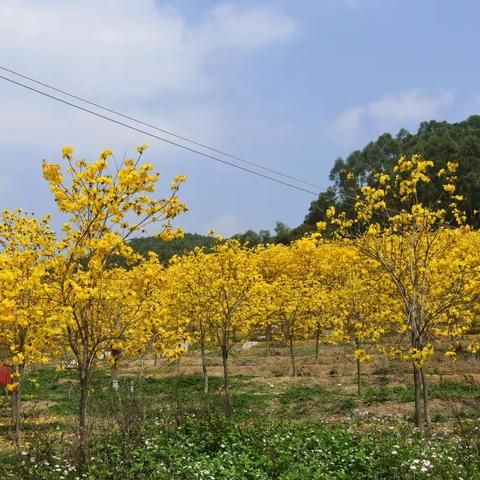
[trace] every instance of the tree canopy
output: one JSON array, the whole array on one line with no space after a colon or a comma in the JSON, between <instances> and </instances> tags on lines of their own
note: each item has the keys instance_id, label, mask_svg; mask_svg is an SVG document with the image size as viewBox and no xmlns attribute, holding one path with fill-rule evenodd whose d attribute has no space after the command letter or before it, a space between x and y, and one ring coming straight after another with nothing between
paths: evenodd
<instances>
[{"instance_id":1,"label":"tree canopy","mask_svg":"<svg viewBox=\"0 0 480 480\"><path fill-rule=\"evenodd\" d=\"M379 136L377 140L369 143L361 150L354 151L346 158L338 158L331 169L330 178L333 184L325 191L320 193L319 198L313 201L302 225L293 230L292 233L314 230L317 222L325 220L325 213L329 206L335 205L338 210L353 213L355 198L362 186L378 187L378 178L373 173L391 174L399 157L418 154L428 160L434 159L437 167L446 169L448 162L454 161L459 163L457 191L467 199L464 207L469 225L475 225L475 209L480 202L480 116L476 115L457 123L449 123L445 121L425 121L420 124L417 133L413 134L404 129L400 130L396 136L386 133ZM442 186L440 181L431 181L424 192L427 200L436 201L442 194Z\"/></svg>"}]
</instances>

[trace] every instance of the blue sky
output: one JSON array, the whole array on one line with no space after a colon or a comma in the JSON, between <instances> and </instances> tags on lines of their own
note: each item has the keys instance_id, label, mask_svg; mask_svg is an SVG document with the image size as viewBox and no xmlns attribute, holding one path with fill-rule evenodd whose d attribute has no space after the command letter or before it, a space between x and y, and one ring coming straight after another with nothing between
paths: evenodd
<instances>
[{"instance_id":1,"label":"blue sky","mask_svg":"<svg viewBox=\"0 0 480 480\"><path fill-rule=\"evenodd\" d=\"M477 28L480 4L473 1L422 0L346 0L250 1L221 2L202 0L106 0L58 1L14 0L0 3L0 41L5 47L0 54L0 63L158 125L251 160L326 187L330 169L335 159L388 131L395 133L402 127L414 131L423 119L458 121L480 111L480 70L477 60ZM248 229L272 229L277 219L293 226L300 224L313 197L237 171L69 109L5 83L0 83L0 160L2 168L0 199L3 208L22 208L42 214L55 209L49 192L39 173L42 159L59 160L62 145L74 145L80 157L92 158L106 146L119 156L134 152L135 144L150 143L147 159L163 172L165 187L176 173L189 177L181 193L191 210L177 222L187 230L205 233L211 228L226 236Z\"/></svg>"}]
</instances>

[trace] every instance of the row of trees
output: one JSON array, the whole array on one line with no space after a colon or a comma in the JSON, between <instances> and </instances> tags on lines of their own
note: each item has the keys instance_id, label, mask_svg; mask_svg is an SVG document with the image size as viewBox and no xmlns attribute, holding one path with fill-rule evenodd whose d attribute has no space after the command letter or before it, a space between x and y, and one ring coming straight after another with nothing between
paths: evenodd
<instances>
[{"instance_id":1,"label":"row of trees","mask_svg":"<svg viewBox=\"0 0 480 480\"><path fill-rule=\"evenodd\" d=\"M252 338L265 340L267 356L271 340L282 340L289 346L292 375L296 375L295 343L301 340L316 339L316 362L320 354L320 338L336 344L348 345L356 360L358 391L361 387L361 363L370 360L375 351L411 363L414 376L417 424L419 428L431 427L426 370L438 344L447 345L447 357L455 358L456 342L473 327L478 310L480 233L457 228L433 235L428 244L407 245L402 237L365 238L330 241L314 235L297 241L290 245L267 245L250 249L232 240L216 245L211 253L197 249L186 255L174 258L166 270L163 297L167 304L165 321L182 326L187 339L200 348L205 386L204 392L208 394L208 358L205 351L220 351L223 359L225 397L227 408L231 408L229 385L229 355L235 344ZM471 341L469 347L473 353L478 346Z\"/></svg>"},{"instance_id":2,"label":"row of trees","mask_svg":"<svg viewBox=\"0 0 480 480\"><path fill-rule=\"evenodd\" d=\"M439 338L446 337L451 341L450 357L454 357L454 341L472 327L478 312L480 258L478 254L479 232L468 226L468 217L462 208L465 198L457 192L459 164L449 161L443 168L417 154L409 158L400 157L390 173L380 171L374 174L377 186L364 185L354 198L354 212L336 212L334 205L326 211L326 221L317 222L318 231L329 233L324 238L318 233L303 238L289 245L262 245L250 250L231 240L209 254L198 250L173 262L176 266L177 292L190 291L192 296L176 300L171 312L179 311L180 318L193 320L193 331L203 330L199 340L202 345L210 339L221 349L224 362L225 388L228 406L228 353L234 339L262 328L267 339L275 332L280 333L290 346L293 375L296 371L293 345L295 340L315 335L318 343L319 333L327 329L330 340L354 344L358 370L358 384L360 388L360 361L368 359L373 347L396 358L411 362L415 389L415 414L417 426L423 429L431 426L426 366L434 351ZM436 182L439 195L432 200L431 182ZM197 301L195 316L181 307L193 305ZM226 266L223 251L234 251ZM476 352L479 344L472 343L468 348ZM185 276L189 289L181 281Z\"/></svg>"},{"instance_id":3,"label":"row of trees","mask_svg":"<svg viewBox=\"0 0 480 480\"><path fill-rule=\"evenodd\" d=\"M399 159L394 175L378 173L379 188L364 187L357 198L353 217L330 208L327 222L318 222L318 232L288 245L270 244L250 247L235 240L216 240L208 250L197 248L185 255L173 257L166 267L154 253L147 258L135 253L127 241L130 236L146 231L146 225L154 223L162 238L171 239L183 234L171 227L170 220L187 208L176 196L184 177L178 176L170 186L170 195L160 199L151 199L158 179L150 164L140 163L145 146L140 146L138 158L108 169L109 151L104 151L95 162L75 161L71 147L64 148L63 157L68 166L65 178L60 165L44 163L43 170L59 209L68 219L58 237L49 226L49 218L39 219L21 212L4 212L0 222L0 342L3 359L13 365L15 381L11 386L17 437L20 441L19 415L22 380L27 363L53 361L67 348L76 361L80 389L79 412L79 439L84 458L88 449L87 417L91 375L100 358L110 351L113 368L122 356L137 355L152 349L170 358L183 354L180 344L188 340L200 347L206 390L208 394L208 350L220 351L223 361L225 401L230 411L229 358L233 346L239 341L264 335L267 345L274 338L283 338L290 347L292 374L296 374L294 344L301 339L316 337L318 360L320 334L326 334L330 341L353 345L360 387L360 362L368 360L374 349L412 363L416 397L416 417L419 428L430 425L426 366L439 338L448 337L452 341L466 332L474 322L479 291L479 233L465 226L465 216L459 206L463 199L455 191L456 163L439 170L419 156ZM448 209L428 206L422 201L422 187L434 178L442 182Z\"/></svg>"}]
</instances>

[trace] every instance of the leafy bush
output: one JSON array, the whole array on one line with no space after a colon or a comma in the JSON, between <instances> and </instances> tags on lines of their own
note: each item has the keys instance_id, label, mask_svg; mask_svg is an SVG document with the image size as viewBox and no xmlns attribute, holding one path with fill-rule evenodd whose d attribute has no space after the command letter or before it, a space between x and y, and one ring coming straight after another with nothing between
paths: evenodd
<instances>
[{"instance_id":1,"label":"leafy bush","mask_svg":"<svg viewBox=\"0 0 480 480\"><path fill-rule=\"evenodd\" d=\"M222 418L205 421L185 416L181 424L176 424L168 419L154 420L143 426L142 435L133 437L117 429L110 429L95 440L91 447L91 459L87 471L79 473L68 456L70 450L54 442L43 452L33 448L16 459L11 457L3 462L2 478L11 478L27 480L89 479L102 480L270 480L344 480L348 479L365 480L413 480L434 479L443 480L480 480L480 451L478 447L478 429L475 430L475 441L466 445L458 436L445 441L444 435L434 435L428 440L415 433L399 430L362 434L353 432L346 428L307 423L278 424L259 421L242 427Z\"/></svg>"}]
</instances>

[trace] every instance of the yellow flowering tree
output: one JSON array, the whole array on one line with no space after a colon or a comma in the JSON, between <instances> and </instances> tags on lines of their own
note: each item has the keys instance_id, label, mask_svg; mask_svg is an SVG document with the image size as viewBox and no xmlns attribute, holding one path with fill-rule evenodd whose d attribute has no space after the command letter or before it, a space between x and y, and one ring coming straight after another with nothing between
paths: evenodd
<instances>
[{"instance_id":1,"label":"yellow flowering tree","mask_svg":"<svg viewBox=\"0 0 480 480\"><path fill-rule=\"evenodd\" d=\"M189 339L200 347L203 377L204 381L204 395L208 394L209 390L207 350L213 346L214 339L210 327L210 320L218 313L218 306L209 301L212 293L206 276L209 269L210 256L202 249L197 248L187 254L172 258L167 270L166 293L170 317L176 319L177 325L182 325L189 333Z\"/></svg>"},{"instance_id":2,"label":"yellow flowering tree","mask_svg":"<svg viewBox=\"0 0 480 480\"><path fill-rule=\"evenodd\" d=\"M344 270L337 268L337 257L343 254L343 248L334 242L324 240L317 234L312 234L294 242L292 247L295 260L297 278L302 278L310 274L314 280L314 289L313 296L310 300L310 312L309 321L314 325L309 327L314 329L315 339L315 364L319 363L320 349L320 338L325 329L332 329L333 316L336 312L335 306L336 302L335 294L343 278ZM317 227L321 232L326 228L326 222L318 222Z\"/></svg>"},{"instance_id":3,"label":"yellow flowering tree","mask_svg":"<svg viewBox=\"0 0 480 480\"><path fill-rule=\"evenodd\" d=\"M287 246L279 244L260 247L257 251L258 261L266 288L262 288L262 313L269 324L277 327L282 334L289 348L293 376L297 376L297 371L294 346L296 340L309 338L316 327L315 313L318 309L316 303L319 298L316 294L319 290L319 285L317 279L307 268L299 251L299 245Z\"/></svg>"},{"instance_id":4,"label":"yellow flowering tree","mask_svg":"<svg viewBox=\"0 0 480 480\"><path fill-rule=\"evenodd\" d=\"M12 365L14 382L7 387L12 393L12 409L17 446L20 441L21 393L23 374L28 363L37 362L45 362L54 350L54 340L59 332L46 297L43 286L47 276L46 263L54 253L55 236L49 225L49 218L38 219L19 210L12 212L4 211L0 218L0 340L5 354L4 361Z\"/></svg>"},{"instance_id":5,"label":"yellow flowering tree","mask_svg":"<svg viewBox=\"0 0 480 480\"><path fill-rule=\"evenodd\" d=\"M133 295L129 290L110 287L122 273L117 264L121 260L131 265L141 260L126 242L133 234L144 232L149 224L159 225L163 238L170 238L182 233L171 228L171 219L187 209L177 196L180 183L184 181L184 177L177 177L171 186L171 192L164 198L157 199L150 197L155 190L159 175L153 171L152 165L141 161L145 146L140 146L136 160L128 159L118 164L109 165L113 152L104 150L96 161L74 160L72 147L64 147L63 158L67 165L66 174L60 164L43 162L43 177L48 181L59 211L69 217L63 228L63 236L57 245L59 252L49 266L53 282L49 293L52 300L62 312L65 338L78 364L80 390L79 413L79 433L82 456L85 461L88 443L87 430L87 411L91 373L99 353L113 343L121 340L127 329L131 328L130 320L124 315L118 315L118 304Z\"/></svg>"},{"instance_id":6,"label":"yellow flowering tree","mask_svg":"<svg viewBox=\"0 0 480 480\"><path fill-rule=\"evenodd\" d=\"M178 317L174 310L175 305L172 301L172 290L178 291L172 281L172 272L162 264L156 254L150 251L148 260L143 262L128 272L131 282L131 287L136 296L136 304L142 321L133 328L129 328L126 335L128 341L125 345L128 352L137 355L153 348L155 355L161 354L168 359L175 359L185 352L181 344L191 340L191 336L186 319Z\"/></svg>"},{"instance_id":7,"label":"yellow flowering tree","mask_svg":"<svg viewBox=\"0 0 480 480\"><path fill-rule=\"evenodd\" d=\"M330 290L331 299L328 303L330 307L331 329L328 336L330 341L353 346L354 352L358 394L361 394L361 363L370 360L373 347L382 346L385 339L395 333L402 320L401 315L401 306L394 295L394 286L386 273L370 258L361 256L357 250L351 247L348 242L343 242L338 246L334 257L336 262L331 262L335 277L337 281L334 289Z\"/></svg>"},{"instance_id":8,"label":"yellow flowering tree","mask_svg":"<svg viewBox=\"0 0 480 480\"><path fill-rule=\"evenodd\" d=\"M417 427L421 429L431 426L426 365L434 350L435 341L439 336L449 333L460 334L472 323L470 308L476 297L475 288L478 266L477 256L473 255L475 247L462 252L466 237L471 238L471 233L465 224L466 218L460 207L463 197L456 194L456 162L449 162L447 169L435 169L434 163L416 154L410 158L400 157L392 175L377 173L377 187L363 186L356 200L354 218L348 218L345 213L336 214L333 208L327 212L332 222L338 226L338 235L354 238L353 244L361 254L375 261L384 271L395 286L395 293L403 308L404 320L399 331L409 335L409 348L405 351L397 347L391 354L412 362L415 392L415 414ZM424 186L433 179L443 185L443 198L431 199L426 195Z\"/></svg>"},{"instance_id":9,"label":"yellow flowering tree","mask_svg":"<svg viewBox=\"0 0 480 480\"><path fill-rule=\"evenodd\" d=\"M260 279L253 257L253 252L235 240L229 240L223 243L217 243L207 256L203 275L200 279L205 286L203 300L207 306L206 318L208 331L214 345L221 351L224 376L224 386L225 400L227 412L232 410L229 375L229 359L232 347L250 333L254 319L257 315L258 303L257 287Z\"/></svg>"}]
</instances>

